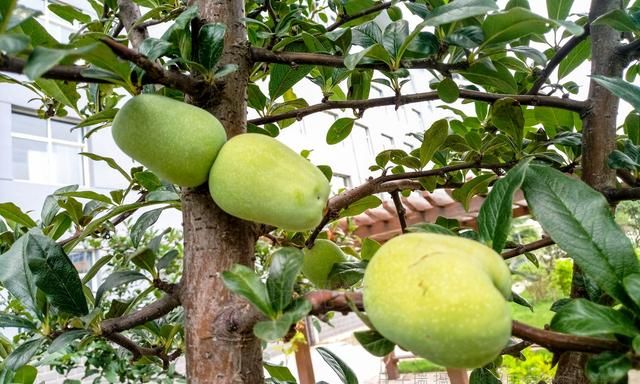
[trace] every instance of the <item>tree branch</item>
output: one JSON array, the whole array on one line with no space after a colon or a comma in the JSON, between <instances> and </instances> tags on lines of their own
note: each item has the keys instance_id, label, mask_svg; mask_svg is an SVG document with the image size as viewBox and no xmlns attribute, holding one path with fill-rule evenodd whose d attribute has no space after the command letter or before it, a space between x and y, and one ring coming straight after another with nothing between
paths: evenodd
<instances>
[{"instance_id":1,"label":"tree branch","mask_svg":"<svg viewBox=\"0 0 640 384\"><path fill-rule=\"evenodd\" d=\"M513 321L512 326L512 335L527 341L537 344L554 351L568 350L588 352L617 351L624 351L628 349L625 345L613 340L572 335L546 330L535 328L517 321ZM352 311L352 307L365 312L361 292L346 292L319 290L307 294L306 297L310 302L312 306L311 314L314 315L324 314L330 311L337 311L344 314Z\"/></svg>"},{"instance_id":2,"label":"tree branch","mask_svg":"<svg viewBox=\"0 0 640 384\"><path fill-rule=\"evenodd\" d=\"M335 55L317 53L299 52L275 52L268 49L251 47L251 57L254 62L276 63L290 65L314 65L331 67L344 68L344 57ZM403 60L401 64L401 68L412 69L432 69L444 73L465 69L469 66L467 62L462 62L449 64L445 63L440 63L433 59L415 59L413 60ZM389 66L384 63L359 64L356 68L365 69L374 69L378 70L389 71Z\"/></svg>"},{"instance_id":3,"label":"tree branch","mask_svg":"<svg viewBox=\"0 0 640 384\"><path fill-rule=\"evenodd\" d=\"M397 212L399 223L400 223L401 233L406 233L406 229L407 225L405 216L406 212L404 207L400 198L399 190L395 190L390 193L395 207Z\"/></svg>"},{"instance_id":4,"label":"tree branch","mask_svg":"<svg viewBox=\"0 0 640 384\"><path fill-rule=\"evenodd\" d=\"M351 21L359 18L365 16L387 9L394 5L398 1L390 1L388 2L383 2L375 5L367 9L362 10L351 15L343 15L338 18L337 21L330 25L325 29L328 31L332 31Z\"/></svg>"},{"instance_id":5,"label":"tree branch","mask_svg":"<svg viewBox=\"0 0 640 384\"><path fill-rule=\"evenodd\" d=\"M98 83L110 83L106 80L84 76L83 72L89 68L87 66L65 65L57 65L52 68L43 74L42 77L50 79L75 82ZM0 54L0 71L22 74L27 60L9 56L5 54Z\"/></svg>"},{"instance_id":6,"label":"tree branch","mask_svg":"<svg viewBox=\"0 0 640 384\"><path fill-rule=\"evenodd\" d=\"M640 187L635 187L633 188L611 189L607 189L602 192L607 199L610 203L614 203L627 200L640 200Z\"/></svg>"},{"instance_id":7,"label":"tree branch","mask_svg":"<svg viewBox=\"0 0 640 384\"><path fill-rule=\"evenodd\" d=\"M402 105L427 101L439 100L437 91L420 93L362 100L328 101L318 104L288 112L275 115L257 118L248 121L249 124L260 125L276 122L292 118L301 119L306 116L323 111L334 109L354 109L365 110L369 108L393 105ZM588 102L548 96L499 94L460 89L460 98L492 103L499 99L507 97L515 99L522 105L535 105L552 107L564 109L576 112L582 114L588 110L590 104Z\"/></svg>"},{"instance_id":8,"label":"tree branch","mask_svg":"<svg viewBox=\"0 0 640 384\"><path fill-rule=\"evenodd\" d=\"M130 0L116 0L119 8L118 17L122 22L128 34L128 38L132 46L137 50L145 39L148 37L148 33L147 29L136 25L137 20L141 18L141 13L137 4Z\"/></svg>"},{"instance_id":9,"label":"tree branch","mask_svg":"<svg viewBox=\"0 0 640 384\"><path fill-rule=\"evenodd\" d=\"M629 43L621 46L616 50L617 54L623 57L627 60L631 61L640 58L640 39L637 39Z\"/></svg>"},{"instance_id":10,"label":"tree branch","mask_svg":"<svg viewBox=\"0 0 640 384\"><path fill-rule=\"evenodd\" d=\"M120 58L133 63L145 71L145 77L149 78L150 82L167 86L181 91L188 94L197 94L203 92L207 85L205 81L179 72L166 70L159 64L152 61L149 58L126 46L121 44L114 40L109 38L101 38L100 40L105 44Z\"/></svg>"},{"instance_id":11,"label":"tree branch","mask_svg":"<svg viewBox=\"0 0 640 384\"><path fill-rule=\"evenodd\" d=\"M152 320L162 317L180 305L179 293L179 289L175 289L172 293L166 295L160 299L138 310L127 315L116 318L106 320L101 323L101 335L105 336L133 328L146 322Z\"/></svg>"},{"instance_id":12,"label":"tree branch","mask_svg":"<svg viewBox=\"0 0 640 384\"><path fill-rule=\"evenodd\" d=\"M529 95L536 95L549 77L562 60L564 60L567 56L576 46L589 37L590 33L590 25L589 23L584 26L584 31L581 35L572 37L565 45L561 47L549 61L545 67L538 76L532 87L527 93Z\"/></svg>"},{"instance_id":13,"label":"tree branch","mask_svg":"<svg viewBox=\"0 0 640 384\"><path fill-rule=\"evenodd\" d=\"M143 356L150 356L159 355L162 351L162 347L155 347L151 348L147 347L143 347L139 345L130 339L120 333L114 333L103 336L107 339L130 351L133 355L133 360L136 360Z\"/></svg>"},{"instance_id":14,"label":"tree branch","mask_svg":"<svg viewBox=\"0 0 640 384\"><path fill-rule=\"evenodd\" d=\"M515 257L523 254L529 252L542 248L555 244L553 240L549 237L544 237L541 239L537 240L530 243L520 245L514 248L507 251L502 252L501 255L503 259L507 259Z\"/></svg>"}]
</instances>

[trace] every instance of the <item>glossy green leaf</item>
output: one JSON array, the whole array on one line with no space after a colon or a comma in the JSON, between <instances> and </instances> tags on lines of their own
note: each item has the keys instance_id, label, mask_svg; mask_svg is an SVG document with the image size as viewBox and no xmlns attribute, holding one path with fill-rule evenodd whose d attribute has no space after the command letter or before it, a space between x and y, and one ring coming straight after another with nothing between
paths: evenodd
<instances>
[{"instance_id":1,"label":"glossy green leaf","mask_svg":"<svg viewBox=\"0 0 640 384\"><path fill-rule=\"evenodd\" d=\"M616 30L623 32L636 32L640 30L640 25L628 14L624 11L620 9L613 9L595 19L592 24L595 25L607 25Z\"/></svg>"},{"instance_id":2,"label":"glossy green leaf","mask_svg":"<svg viewBox=\"0 0 640 384\"><path fill-rule=\"evenodd\" d=\"M88 309L78 272L64 251L62 247L49 238L38 233L30 232L27 236L27 241L25 250L29 268L33 275L36 286L45 294L50 303L60 311L75 315L84 315L88 313Z\"/></svg>"},{"instance_id":3,"label":"glossy green leaf","mask_svg":"<svg viewBox=\"0 0 640 384\"><path fill-rule=\"evenodd\" d=\"M628 373L632 368L632 363L627 355L619 352L606 351L596 356L590 358L587 362L585 372L588 379L593 383L605 383L620 384L628 382Z\"/></svg>"},{"instance_id":4,"label":"glossy green leaf","mask_svg":"<svg viewBox=\"0 0 640 384\"><path fill-rule=\"evenodd\" d=\"M515 40L534 34L542 34L548 31L549 20L524 8L516 7L506 11L487 16L482 24L485 40L480 48L495 44L501 44Z\"/></svg>"},{"instance_id":5,"label":"glossy green leaf","mask_svg":"<svg viewBox=\"0 0 640 384\"><path fill-rule=\"evenodd\" d=\"M254 270L242 265L236 264L230 270L222 273L224 285L231 291L244 297L265 315L271 318L276 316L271 304L266 286L255 273Z\"/></svg>"},{"instance_id":6,"label":"glossy green leaf","mask_svg":"<svg viewBox=\"0 0 640 384\"><path fill-rule=\"evenodd\" d=\"M12 379L11 384L33 384L35 381L38 374L38 370L34 366L28 365L24 365L16 371Z\"/></svg>"},{"instance_id":7,"label":"glossy green leaf","mask_svg":"<svg viewBox=\"0 0 640 384\"><path fill-rule=\"evenodd\" d=\"M28 236L24 235L14 242L9 250L0 256L0 284L6 289L27 308L39 315L38 307L35 302L36 294L36 285L32 274L28 266L25 250Z\"/></svg>"},{"instance_id":8,"label":"glossy green leaf","mask_svg":"<svg viewBox=\"0 0 640 384\"><path fill-rule=\"evenodd\" d=\"M343 361L335 354L328 349L324 347L319 347L315 349L320 355L323 359L333 370L336 373L343 384L358 384L358 380L355 374L347 364Z\"/></svg>"},{"instance_id":9,"label":"glossy green leaf","mask_svg":"<svg viewBox=\"0 0 640 384\"><path fill-rule=\"evenodd\" d=\"M569 14L570 11L573 4L574 0L546 0L548 18L556 20L565 20Z\"/></svg>"},{"instance_id":10,"label":"glossy green leaf","mask_svg":"<svg viewBox=\"0 0 640 384\"><path fill-rule=\"evenodd\" d=\"M361 248L360 257L361 260L370 260L381 246L377 241L369 238L362 239L362 244Z\"/></svg>"},{"instance_id":11,"label":"glossy green leaf","mask_svg":"<svg viewBox=\"0 0 640 384\"><path fill-rule=\"evenodd\" d=\"M86 285L99 271L105 265L115 256L113 254L109 254L104 256L97 260L85 274L82 278L81 282Z\"/></svg>"},{"instance_id":12,"label":"glossy green leaf","mask_svg":"<svg viewBox=\"0 0 640 384\"><path fill-rule=\"evenodd\" d=\"M140 216L130 230L130 236L132 243L134 247L138 247L147 229L157 222L164 208L160 208L145 212Z\"/></svg>"},{"instance_id":13,"label":"glossy green leaf","mask_svg":"<svg viewBox=\"0 0 640 384\"><path fill-rule=\"evenodd\" d=\"M640 113L633 111L626 116L623 127L625 133L634 145L640 145Z\"/></svg>"},{"instance_id":14,"label":"glossy green leaf","mask_svg":"<svg viewBox=\"0 0 640 384\"><path fill-rule=\"evenodd\" d=\"M364 212L368 209L374 208L383 203L378 197L374 196L367 196L351 204L340 213L340 217L344 217L355 216L360 214Z\"/></svg>"},{"instance_id":15,"label":"glossy green leaf","mask_svg":"<svg viewBox=\"0 0 640 384\"><path fill-rule=\"evenodd\" d=\"M387 64L387 65L391 65L392 58L385 48L380 44L374 44L366 48L361 51L345 56L344 61L345 67L350 70L355 69L357 65L367 57L379 60Z\"/></svg>"},{"instance_id":16,"label":"glossy green leaf","mask_svg":"<svg viewBox=\"0 0 640 384\"><path fill-rule=\"evenodd\" d=\"M636 110L640 111L640 87L625 81L620 78L616 78L597 75L593 75L592 79L607 89L615 95L630 103Z\"/></svg>"},{"instance_id":17,"label":"glossy green leaf","mask_svg":"<svg viewBox=\"0 0 640 384\"><path fill-rule=\"evenodd\" d=\"M329 283L329 287L332 289L346 289L356 284L362 280L367 265L367 261L358 261L356 262L342 262L333 264L333 265L328 277Z\"/></svg>"},{"instance_id":18,"label":"glossy green leaf","mask_svg":"<svg viewBox=\"0 0 640 384\"><path fill-rule=\"evenodd\" d=\"M286 384L295 384L298 382L291 372L286 366L281 365L277 365L271 364L267 362L263 362L263 367L268 373L270 377Z\"/></svg>"},{"instance_id":19,"label":"glossy green leaf","mask_svg":"<svg viewBox=\"0 0 640 384\"><path fill-rule=\"evenodd\" d=\"M524 132L524 117L520 103L511 98L503 98L494 102L490 109L489 116L490 122L499 130L512 138L516 146L515 149L519 151L523 140Z\"/></svg>"},{"instance_id":20,"label":"glossy green leaf","mask_svg":"<svg viewBox=\"0 0 640 384\"><path fill-rule=\"evenodd\" d=\"M47 353L54 353L59 351L70 345L74 341L92 333L87 330L81 329L75 330L69 330L62 333L54 339L48 348Z\"/></svg>"},{"instance_id":21,"label":"glossy green leaf","mask_svg":"<svg viewBox=\"0 0 640 384\"><path fill-rule=\"evenodd\" d=\"M36 330L37 328L35 324L26 318L19 316L7 313L3 314L0 314L0 328L21 328L27 330Z\"/></svg>"},{"instance_id":22,"label":"glossy green leaf","mask_svg":"<svg viewBox=\"0 0 640 384\"><path fill-rule=\"evenodd\" d=\"M382 44L384 48L392 57L397 58L399 57L400 49L409 34L409 28L407 20L398 20L387 25L383 33L382 40Z\"/></svg>"},{"instance_id":23,"label":"glossy green leaf","mask_svg":"<svg viewBox=\"0 0 640 384\"><path fill-rule=\"evenodd\" d=\"M110 274L98 288L96 292L95 301L95 305L97 308L100 304L105 293L114 288L118 287L137 281L145 279L147 277L139 272L133 271L118 271Z\"/></svg>"},{"instance_id":24,"label":"glossy green leaf","mask_svg":"<svg viewBox=\"0 0 640 384\"><path fill-rule=\"evenodd\" d=\"M382 31L379 25L375 22L369 22L353 28L352 44L366 48L371 46L375 44L382 44Z\"/></svg>"},{"instance_id":25,"label":"glossy green leaf","mask_svg":"<svg viewBox=\"0 0 640 384\"><path fill-rule=\"evenodd\" d=\"M271 69L268 88L271 100L275 100L289 90L309 73L313 69L313 65L301 65L294 67L282 64L272 64Z\"/></svg>"},{"instance_id":26,"label":"glossy green leaf","mask_svg":"<svg viewBox=\"0 0 640 384\"><path fill-rule=\"evenodd\" d=\"M471 200L475 195L486 192L489 184L492 181L497 177L493 174L482 174L467 182L461 187L453 191L452 196L455 200L461 202L465 210L468 211Z\"/></svg>"},{"instance_id":27,"label":"glossy green leaf","mask_svg":"<svg viewBox=\"0 0 640 384\"><path fill-rule=\"evenodd\" d=\"M167 41L157 38L149 37L142 42L139 48L139 52L143 54L152 60L156 60L161 57L167 54L173 46L173 44Z\"/></svg>"},{"instance_id":28,"label":"glossy green leaf","mask_svg":"<svg viewBox=\"0 0 640 384\"><path fill-rule=\"evenodd\" d=\"M35 17L39 16L43 13L41 12L22 5L18 5L18 6L14 8L6 24L3 21L2 26L7 28L5 29L0 29L0 31L8 31L13 29L26 23L31 20ZM8 3L12 3L11 1ZM29 34L26 30L27 34Z\"/></svg>"},{"instance_id":29,"label":"glossy green leaf","mask_svg":"<svg viewBox=\"0 0 640 384\"><path fill-rule=\"evenodd\" d=\"M29 362L38 351L45 342L46 338L42 337L38 337L25 342L12 351L10 355L8 355L4 362L4 366L9 369L15 371L21 367L29 363Z\"/></svg>"},{"instance_id":30,"label":"glossy green leaf","mask_svg":"<svg viewBox=\"0 0 640 384\"><path fill-rule=\"evenodd\" d=\"M290 247L286 247L278 250L272 255L271 262L269 269L269 275L266 282L267 289L273 310L280 313L290 304L293 298L293 288L301 269L304 257L302 252L298 249Z\"/></svg>"},{"instance_id":31,"label":"glossy green leaf","mask_svg":"<svg viewBox=\"0 0 640 384\"><path fill-rule=\"evenodd\" d=\"M34 81L38 87L49 96L62 104L75 110L77 110L77 104L80 99L80 95L77 90L78 89L75 83L40 78Z\"/></svg>"},{"instance_id":32,"label":"glossy green leaf","mask_svg":"<svg viewBox=\"0 0 640 384\"><path fill-rule=\"evenodd\" d=\"M580 267L597 285L614 298L627 305L633 305L622 286L622 279L627 275L638 272L638 263L631 243L622 230L616 225L607 202L601 194L579 180L570 177L552 168L538 165L530 165L526 173L523 189L526 199L535 218L550 236Z\"/></svg>"},{"instance_id":33,"label":"glossy green leaf","mask_svg":"<svg viewBox=\"0 0 640 384\"><path fill-rule=\"evenodd\" d=\"M7 220L29 228L35 227L36 225L35 221L32 219L17 206L11 202L7 202L5 203L0 203L0 215Z\"/></svg>"},{"instance_id":34,"label":"glossy green leaf","mask_svg":"<svg viewBox=\"0 0 640 384\"><path fill-rule=\"evenodd\" d=\"M99 201L113 206L113 202L110 197L93 191L64 191L56 193L57 196L63 196L80 198Z\"/></svg>"},{"instance_id":35,"label":"glossy green leaf","mask_svg":"<svg viewBox=\"0 0 640 384\"><path fill-rule=\"evenodd\" d=\"M21 52L28 48L31 39L27 36L19 34L0 34L0 50L7 54L12 54Z\"/></svg>"},{"instance_id":36,"label":"glossy green leaf","mask_svg":"<svg viewBox=\"0 0 640 384\"><path fill-rule=\"evenodd\" d=\"M511 94L518 94L517 84L513 76L506 67L498 63L493 62L490 66L482 62L479 62L474 64L466 70L459 73L470 81L485 88L494 89L502 93Z\"/></svg>"},{"instance_id":37,"label":"glossy green leaf","mask_svg":"<svg viewBox=\"0 0 640 384\"><path fill-rule=\"evenodd\" d=\"M379 357L384 357L393 351L396 345L374 330L368 330L364 331L354 332L354 336L365 350L366 350L373 355Z\"/></svg>"},{"instance_id":38,"label":"glossy green leaf","mask_svg":"<svg viewBox=\"0 0 640 384\"><path fill-rule=\"evenodd\" d=\"M199 63L209 70L213 69L219 60L222 54L224 46L224 39L226 31L226 25L219 23L210 23L201 27L198 38L198 55Z\"/></svg>"},{"instance_id":39,"label":"glossy green leaf","mask_svg":"<svg viewBox=\"0 0 640 384\"><path fill-rule=\"evenodd\" d=\"M131 178L127 172L118 165L114 159L92 153L86 152L81 152L78 154L88 158L95 161L103 161L111 168L119 172L127 181L131 181Z\"/></svg>"},{"instance_id":40,"label":"glossy green leaf","mask_svg":"<svg viewBox=\"0 0 640 384\"><path fill-rule=\"evenodd\" d=\"M501 384L501 380L496 375L496 374L489 369L485 368L475 368L471 373L469 379L469 384Z\"/></svg>"},{"instance_id":41,"label":"glossy green leaf","mask_svg":"<svg viewBox=\"0 0 640 384\"><path fill-rule=\"evenodd\" d=\"M290 314L286 313L275 319L257 322L254 326L254 334L259 338L266 341L275 341L284 337L288 332L291 326L294 322Z\"/></svg>"},{"instance_id":42,"label":"glossy green leaf","mask_svg":"<svg viewBox=\"0 0 640 384\"><path fill-rule=\"evenodd\" d=\"M456 0L456 2L452 2L436 7L428 16L424 18L427 24L431 26L437 26L450 23L471 17L480 15L484 15L491 11L498 9L498 8L494 0Z\"/></svg>"},{"instance_id":43,"label":"glossy green leaf","mask_svg":"<svg viewBox=\"0 0 640 384\"><path fill-rule=\"evenodd\" d=\"M327 132L326 139L327 144L333 145L338 143L342 141L348 137L351 132L355 122L354 118L340 118L335 120Z\"/></svg>"},{"instance_id":44,"label":"glossy green leaf","mask_svg":"<svg viewBox=\"0 0 640 384\"><path fill-rule=\"evenodd\" d=\"M72 24L77 20L81 23L88 23L91 21L91 17L83 12L79 9L70 5L66 4L53 3L48 5L48 9L59 17L63 19Z\"/></svg>"},{"instance_id":45,"label":"glossy green leaf","mask_svg":"<svg viewBox=\"0 0 640 384\"><path fill-rule=\"evenodd\" d=\"M507 173L507 175L496 182L481 206L477 219L478 230L480 235L481 240L489 245L498 253L502 252L511 229L513 198L514 193L520 188L524 180L530 159L525 159Z\"/></svg>"},{"instance_id":46,"label":"glossy green leaf","mask_svg":"<svg viewBox=\"0 0 640 384\"><path fill-rule=\"evenodd\" d=\"M420 165L423 167L427 165L432 159L435 152L441 148L448 136L448 123L446 119L441 119L434 122L429 129L425 131L422 143L419 151L420 157Z\"/></svg>"},{"instance_id":47,"label":"glossy green leaf","mask_svg":"<svg viewBox=\"0 0 640 384\"><path fill-rule=\"evenodd\" d=\"M576 46L570 52L560 63L558 69L558 78L561 79L568 75L580 65L584 62L591 57L591 38L587 38Z\"/></svg>"},{"instance_id":48,"label":"glossy green leaf","mask_svg":"<svg viewBox=\"0 0 640 384\"><path fill-rule=\"evenodd\" d=\"M443 101L447 103L453 103L458 99L459 95L459 89L456 83L452 79L447 77L438 84L437 89L438 97Z\"/></svg>"}]
</instances>

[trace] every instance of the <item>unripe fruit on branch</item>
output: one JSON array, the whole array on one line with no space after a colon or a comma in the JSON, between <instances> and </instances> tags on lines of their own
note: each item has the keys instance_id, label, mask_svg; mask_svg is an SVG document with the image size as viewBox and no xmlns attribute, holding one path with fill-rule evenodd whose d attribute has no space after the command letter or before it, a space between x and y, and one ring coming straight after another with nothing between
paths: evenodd
<instances>
[{"instance_id":1,"label":"unripe fruit on branch","mask_svg":"<svg viewBox=\"0 0 640 384\"><path fill-rule=\"evenodd\" d=\"M329 240L319 239L314 242L313 248L303 248L304 258L302 269L303 274L317 287L323 289L333 289L329 280L329 276L334 264L347 261L347 257L344 253L336 244Z\"/></svg>"},{"instance_id":2,"label":"unripe fruit on branch","mask_svg":"<svg viewBox=\"0 0 640 384\"><path fill-rule=\"evenodd\" d=\"M458 368L471 368L480 367L494 360L509 341L511 330L511 315L508 300L511 296L511 285L510 272L501 257L491 249L475 241L457 237L437 234L415 233L398 236L386 243L376 252L365 271L363 297L365 310L371 322L378 332L401 347L440 365Z\"/></svg>"},{"instance_id":3,"label":"unripe fruit on branch","mask_svg":"<svg viewBox=\"0 0 640 384\"><path fill-rule=\"evenodd\" d=\"M113 121L112 132L114 140L121 150L165 180L183 186L194 187L207 182L209 171L220 149L226 140L226 134L222 125L213 115L202 109L164 96L149 94L143 94L132 98L120 109Z\"/></svg>"},{"instance_id":4,"label":"unripe fruit on branch","mask_svg":"<svg viewBox=\"0 0 640 384\"><path fill-rule=\"evenodd\" d=\"M329 193L329 183L323 173L307 160L277 140L265 135L248 133L235 136L224 145L211 169L209 180L209 187L213 200L228 214L247 220L270 225L292 231L301 231L313 229L320 223Z\"/></svg>"}]
</instances>

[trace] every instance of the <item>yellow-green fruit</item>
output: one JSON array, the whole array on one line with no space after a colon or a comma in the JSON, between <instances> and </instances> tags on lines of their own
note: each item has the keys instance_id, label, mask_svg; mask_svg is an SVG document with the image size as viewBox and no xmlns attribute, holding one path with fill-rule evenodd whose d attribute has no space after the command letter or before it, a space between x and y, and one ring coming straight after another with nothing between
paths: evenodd
<instances>
[{"instance_id":1,"label":"yellow-green fruit","mask_svg":"<svg viewBox=\"0 0 640 384\"><path fill-rule=\"evenodd\" d=\"M347 257L337 245L331 241L322 239L317 239L311 249L306 248L303 250L304 258L302 269L303 274L318 288L328 289L332 289L328 278L334 264L347 261Z\"/></svg>"},{"instance_id":2,"label":"yellow-green fruit","mask_svg":"<svg viewBox=\"0 0 640 384\"><path fill-rule=\"evenodd\" d=\"M507 301L511 295L511 284L510 273L502 258L491 249L475 241L452 236L434 234L414 233L399 236L384 244L376 253L367 267L364 278L363 300L366 312L373 325L382 335L404 348L435 363L448 367L465 368L480 367L492 361L506 345L511 333L511 320L510 307Z\"/></svg>"},{"instance_id":3,"label":"yellow-green fruit","mask_svg":"<svg viewBox=\"0 0 640 384\"><path fill-rule=\"evenodd\" d=\"M160 95L144 94L132 98L123 106L114 118L112 129L113 138L122 151L152 171L162 179L181 186L194 187L206 182L211 167L220 149L226 140L226 133L221 123L212 115L203 109Z\"/></svg>"},{"instance_id":4,"label":"yellow-green fruit","mask_svg":"<svg viewBox=\"0 0 640 384\"><path fill-rule=\"evenodd\" d=\"M329 183L321 171L308 161L283 144L268 136L248 133L235 136L224 145L211 169L209 177L209 188L214 201L228 214L247 220L270 225L292 231L302 231L312 229L320 223L329 193Z\"/></svg>"}]
</instances>

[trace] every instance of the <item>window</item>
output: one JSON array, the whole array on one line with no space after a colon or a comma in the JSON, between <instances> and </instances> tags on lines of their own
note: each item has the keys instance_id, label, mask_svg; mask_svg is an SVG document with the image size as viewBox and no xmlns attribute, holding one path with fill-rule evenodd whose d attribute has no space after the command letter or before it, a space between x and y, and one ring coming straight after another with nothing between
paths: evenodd
<instances>
[{"instance_id":1,"label":"window","mask_svg":"<svg viewBox=\"0 0 640 384\"><path fill-rule=\"evenodd\" d=\"M340 192L341 190L346 189L351 187L351 180L350 176L341 174L336 174L334 173L331 180L331 190L332 194L336 194Z\"/></svg>"},{"instance_id":2,"label":"window","mask_svg":"<svg viewBox=\"0 0 640 384\"><path fill-rule=\"evenodd\" d=\"M390 136L383 134L381 134L382 140L382 146L383 150L393 149L394 145L394 139Z\"/></svg>"},{"instance_id":3,"label":"window","mask_svg":"<svg viewBox=\"0 0 640 384\"><path fill-rule=\"evenodd\" d=\"M359 123L355 123L355 130L351 133L354 139L355 151L365 155L369 156L373 155L373 147L371 142L371 138L369 128ZM360 150L365 150L361 153Z\"/></svg>"},{"instance_id":4,"label":"window","mask_svg":"<svg viewBox=\"0 0 640 384\"><path fill-rule=\"evenodd\" d=\"M93 264L93 250L77 250L73 251L69 254L69 258L73 264L80 274L84 274L88 272L90 268Z\"/></svg>"},{"instance_id":5,"label":"window","mask_svg":"<svg viewBox=\"0 0 640 384\"><path fill-rule=\"evenodd\" d=\"M57 120L44 120L28 114L14 111L12 115L12 130L11 134L12 146L12 167L13 179L54 185L85 184L87 170L84 159L77 154L86 150L81 130L71 130L73 123Z\"/></svg>"}]
</instances>

